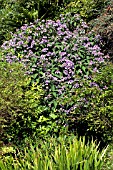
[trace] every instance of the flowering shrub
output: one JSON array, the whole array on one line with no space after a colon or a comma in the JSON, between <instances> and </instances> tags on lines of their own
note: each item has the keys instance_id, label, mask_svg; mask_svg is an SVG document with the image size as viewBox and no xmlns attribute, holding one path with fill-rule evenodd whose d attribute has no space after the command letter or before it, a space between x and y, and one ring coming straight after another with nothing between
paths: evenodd
<instances>
[{"instance_id":1,"label":"flowering shrub","mask_svg":"<svg viewBox=\"0 0 113 170\"><path fill-rule=\"evenodd\" d=\"M32 78L32 81L37 82L42 84L42 86L45 90L45 95L44 99L43 104L47 106L53 113L49 115L52 119L57 120L58 124L62 123L65 124L64 119L65 114L69 114L76 106L73 102L70 102L68 106L64 106L60 104L58 100L61 97L64 101L67 94L68 97L72 96L74 91L79 87L83 86L82 82L79 81L78 75L85 79L90 79L93 72L98 72L99 67L104 64L104 59L108 56L104 56L99 46L98 47L98 42L100 38L99 35L95 36L92 32L87 33L87 29L88 27L86 23L82 20L78 14L72 16L70 13L65 15L61 15L59 20L55 21L50 20L44 21L37 20L29 25L25 25L21 27L22 28L12 35L12 40L4 42L2 46L6 61L10 63L15 62L22 62L27 69L27 74L30 74Z\"/></svg>"},{"instance_id":2,"label":"flowering shrub","mask_svg":"<svg viewBox=\"0 0 113 170\"><path fill-rule=\"evenodd\" d=\"M59 101L63 108L69 107L71 102L72 104L73 102L73 107L71 107L69 111L68 109L67 116L64 118L66 119L69 126L69 130L73 131L75 134L77 131L80 136L85 135L89 136L88 137L92 136L98 140L101 141L101 146L112 140L113 132L113 89L113 64L107 64L109 65L105 66L99 70L99 72L93 75L91 80L85 81L87 80L80 79L82 86L76 89L75 90L72 96L68 95L66 95L64 100L60 97ZM69 112L70 110L70 114L68 114Z\"/></svg>"}]
</instances>

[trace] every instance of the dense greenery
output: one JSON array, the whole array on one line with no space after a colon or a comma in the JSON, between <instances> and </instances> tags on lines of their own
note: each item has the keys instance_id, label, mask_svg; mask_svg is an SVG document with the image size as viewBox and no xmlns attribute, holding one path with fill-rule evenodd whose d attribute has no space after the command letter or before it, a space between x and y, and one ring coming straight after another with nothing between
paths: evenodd
<instances>
[{"instance_id":1,"label":"dense greenery","mask_svg":"<svg viewBox=\"0 0 113 170\"><path fill-rule=\"evenodd\" d=\"M113 121L113 64L108 64L108 66L105 66L99 70L99 72L93 75L91 80L86 81L86 80L79 79L82 85L76 89L71 97L68 93L64 100L63 98L59 99L60 104L64 106L64 109L67 105L68 107L72 104L71 103L75 104L75 109L71 110L70 114L65 117L67 121L69 118L69 127L70 131L76 132L77 131L80 136L85 135L89 137L92 136L96 139L102 142L102 146L104 144L110 143L108 142L112 140L113 128L112 129Z\"/></svg>"},{"instance_id":2,"label":"dense greenery","mask_svg":"<svg viewBox=\"0 0 113 170\"><path fill-rule=\"evenodd\" d=\"M84 18L87 21L91 21L89 20L96 18L101 12L106 3L105 4L105 0L98 0L100 1L96 0L76 0L72 1L68 4L65 6L65 10L61 11L64 13L70 12L75 13L77 13L81 15L83 19Z\"/></svg>"},{"instance_id":3,"label":"dense greenery","mask_svg":"<svg viewBox=\"0 0 113 170\"><path fill-rule=\"evenodd\" d=\"M103 147L108 145L113 141L113 80L113 64L110 62L112 58L112 50L109 43L112 42L112 15L112 3L104 10L104 14L102 17L101 12L104 6L109 4L110 0L102 0L98 1L88 0L70 0L62 1L58 0L54 1L50 0L17 0L1 1L0 12L1 16L0 21L0 43L2 44L0 50L0 133L1 131L0 142L1 147L0 150L0 168L5 170L10 169L38 169L52 169L62 170L67 169L71 170L106 169L112 169L112 162L110 163L112 156L109 146L103 150ZM100 14L99 20L93 20ZM107 160L104 156L107 150ZM95 22L100 22L100 25L96 25ZM104 29L107 23L107 30ZM72 134L75 136L68 136Z\"/></svg>"},{"instance_id":4,"label":"dense greenery","mask_svg":"<svg viewBox=\"0 0 113 170\"><path fill-rule=\"evenodd\" d=\"M101 11L102 7L104 7L104 0L95 1L91 0L75 0L77 1L69 0L54 0L56 1L50 0L15 0L17 1L11 0L0 0L0 5L1 3L0 10L0 44L2 44L4 40L10 39L11 35L10 31L11 32L13 32L18 28L23 25L23 24L32 22L38 18L45 19L49 18L50 19L58 18L60 13L70 12L79 13L85 18L87 18L87 20L89 20L93 17L97 16L99 11Z\"/></svg>"},{"instance_id":5,"label":"dense greenery","mask_svg":"<svg viewBox=\"0 0 113 170\"><path fill-rule=\"evenodd\" d=\"M58 5L56 5L57 1L53 3L50 2L52 1L44 0L18 0L16 1L12 0L6 1L8 0L2 0L4 1L0 1L2 5L1 4L0 15L0 26L1 24L0 33L0 43L1 45L3 41L7 39L10 39L10 32L13 32L17 29L15 28L19 28L25 23L29 23L33 21L37 18L40 18L46 15L46 17L51 14L52 15L54 15L54 11L56 11Z\"/></svg>"},{"instance_id":6,"label":"dense greenery","mask_svg":"<svg viewBox=\"0 0 113 170\"><path fill-rule=\"evenodd\" d=\"M109 54L110 58L110 60L113 64L113 47L112 49L113 45L113 2L112 0L108 0L107 2L108 6L104 9L100 16L100 17L97 18L89 22L90 28L91 29L93 29L94 30L96 34L100 34L102 38L103 43L101 45L101 49L103 50L104 54Z\"/></svg>"},{"instance_id":7,"label":"dense greenery","mask_svg":"<svg viewBox=\"0 0 113 170\"><path fill-rule=\"evenodd\" d=\"M104 56L98 44L99 40L100 42L99 35L95 36L93 32L87 33L87 25L78 14L73 16L69 13L70 14L62 15L58 21L46 20L37 20L29 25L23 25L17 33L12 35L12 40L5 42L2 46L6 61L10 63L13 62L22 62L27 69L27 74L30 74L33 83L36 82L41 83L43 88L45 91L43 103L46 107L47 117L47 121L49 121L50 126L45 127L49 133L52 131L58 133L59 129L66 126L70 125L70 120L68 122L68 117L70 118L72 112L74 112L72 120L76 120L76 116L79 117L79 113L84 118L84 122L81 118L81 122L83 121L83 125L81 124L81 128L84 128L84 133L88 130L90 125L90 135L88 136L93 136L94 128L98 133L94 133L97 138L100 128L100 132L101 131L100 127L103 127L104 121L101 126L100 122L97 130L97 124L95 124L95 120L87 126L86 121L90 114L93 118L93 115L90 104L93 101L89 101L87 112L85 110L86 109L84 105L87 100L87 96L92 98L91 94L93 93L96 94L101 89L91 89L86 86L82 81L83 77L86 83L90 78L90 83L94 84L93 83L92 74L98 72L99 68L103 65L105 65L105 61L108 56ZM63 104L66 99L68 95L68 98L74 97L77 98L68 103ZM80 91L78 96L73 95L80 87ZM84 88L85 85L87 90L82 94L81 92ZM101 119L97 116L97 123ZM54 129L57 121L57 128L55 131ZM98 98L93 102L97 103ZM83 116L84 112L85 111L86 117ZM86 124L86 130L84 127L84 123ZM73 127L69 130L73 132ZM76 124L75 129L79 126ZM108 132L104 131L103 135ZM84 93L89 93L87 95ZM97 108L94 112L94 115ZM112 115L110 120L111 122ZM104 140L107 141L108 139Z\"/></svg>"},{"instance_id":8,"label":"dense greenery","mask_svg":"<svg viewBox=\"0 0 113 170\"><path fill-rule=\"evenodd\" d=\"M40 128L41 122L40 120L42 115L44 116L45 107L40 104L40 102L42 99L44 93L42 89L37 83L32 83L34 84L30 85L30 77L26 77L25 75L25 71L22 71L22 66L19 64L14 64L16 63L9 64L4 62L0 62L0 120L1 132L0 136L1 142L3 142L6 144L13 141L14 142L18 143L22 141L22 139L29 137L35 136L38 133L42 133Z\"/></svg>"}]
</instances>

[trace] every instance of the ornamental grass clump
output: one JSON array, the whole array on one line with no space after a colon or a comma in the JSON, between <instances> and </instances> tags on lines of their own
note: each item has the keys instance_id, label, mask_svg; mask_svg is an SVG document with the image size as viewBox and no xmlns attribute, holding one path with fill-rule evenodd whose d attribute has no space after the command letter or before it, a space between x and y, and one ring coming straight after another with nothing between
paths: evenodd
<instances>
[{"instance_id":1,"label":"ornamental grass clump","mask_svg":"<svg viewBox=\"0 0 113 170\"><path fill-rule=\"evenodd\" d=\"M109 56L104 56L98 44L100 40L100 35L95 36L93 32L87 32L88 26L81 18L78 14L74 15L70 14L61 15L59 20L55 21L49 20L37 20L33 23L24 25L14 34L12 34L12 39L3 43L2 48L5 55L5 60L10 63L14 62L18 62L23 63L27 70L26 73L31 75L33 82L37 82L42 84L43 89L45 90L45 94L43 102L43 105L46 105L48 107L48 111L47 115L52 119L52 122L55 121L62 126L66 124L64 120L65 114L69 115L72 110L76 107L75 103L71 102L69 106L64 106L59 103L58 100L61 96L65 101L65 95L72 96L76 88L83 86L83 85L79 80L78 76L85 79L91 79L91 74L94 72L98 72L99 67L105 64L105 59Z\"/></svg>"},{"instance_id":2,"label":"ornamental grass clump","mask_svg":"<svg viewBox=\"0 0 113 170\"><path fill-rule=\"evenodd\" d=\"M96 142L92 140L92 141L85 144L85 137L81 138L78 141L77 137L69 138L66 141L64 137L61 137L56 140L57 139L51 138L50 137L49 142L46 142L42 141L40 146L40 148L38 142L36 147L34 147L31 143L30 147L26 147L24 150L23 155L19 150L17 156L15 153L15 149L14 151L12 147L12 151L15 155L14 157L10 155L5 157L6 150L5 146L2 150L2 154L0 162L0 166L2 170L19 170L19 169L23 170L27 169L28 170L56 170L65 170L63 169L70 170L101 170L105 159L105 155L107 148L102 150L103 151L99 151L99 145L96 145Z\"/></svg>"}]
</instances>

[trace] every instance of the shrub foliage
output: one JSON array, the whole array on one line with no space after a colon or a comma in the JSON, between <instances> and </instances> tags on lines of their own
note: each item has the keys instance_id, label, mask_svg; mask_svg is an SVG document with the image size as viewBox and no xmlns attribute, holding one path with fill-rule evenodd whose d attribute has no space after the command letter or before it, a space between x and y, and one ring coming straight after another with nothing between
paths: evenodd
<instances>
[{"instance_id":1,"label":"shrub foliage","mask_svg":"<svg viewBox=\"0 0 113 170\"><path fill-rule=\"evenodd\" d=\"M77 89L74 91L73 96L67 95L63 101L62 98L59 102L65 107L69 107L72 102L73 106L70 114L66 116L67 123L69 124L69 130L73 131L76 135L77 132L80 136L85 135L88 137L94 136L93 137L98 140L101 141L101 146L108 143L108 142L112 140L113 130L113 89L113 64L109 64L108 66L104 66L96 75L93 75L92 80L87 81L85 80L80 79L82 85L83 82L83 86Z\"/></svg>"},{"instance_id":2,"label":"shrub foliage","mask_svg":"<svg viewBox=\"0 0 113 170\"><path fill-rule=\"evenodd\" d=\"M104 55L109 54L110 58L110 62L111 60L113 64L113 47L112 49L113 43L113 1L111 0L107 0L106 6L100 16L93 20L89 23L90 27L90 29L92 29L96 32L94 33L100 34L102 38L101 47L103 51L103 53L106 54Z\"/></svg>"},{"instance_id":3,"label":"shrub foliage","mask_svg":"<svg viewBox=\"0 0 113 170\"><path fill-rule=\"evenodd\" d=\"M18 142L22 140L24 138L31 137L36 134L39 128L40 124L40 117L44 111L45 110L44 106L41 106L40 101L44 93L40 86L35 83L31 86L30 83L30 76L29 78L27 77L22 69L23 67L19 64L14 64L16 63L9 64L4 62L0 62L0 110L0 114L1 140L5 143L6 143L14 141Z\"/></svg>"},{"instance_id":4,"label":"shrub foliage","mask_svg":"<svg viewBox=\"0 0 113 170\"><path fill-rule=\"evenodd\" d=\"M43 98L42 104L46 106L47 109L45 113L49 117L46 119L40 119L41 122L48 122L48 126L44 127L47 132L54 131L58 132L61 127L65 129L67 125L73 132L73 122L76 123L76 114L79 120L78 119L74 131L81 125L84 130L84 134L89 131L92 132L88 134L92 135L93 130L96 136L97 129L100 133L102 127L104 123L100 124L100 117L97 116L98 112L97 110L101 103L101 99L104 91L101 92L100 88L95 85L92 75L97 72L98 72L100 67L105 65L105 60L110 57L108 55L104 56L99 45L100 37L99 35L95 36L94 32L87 32L88 26L81 18L78 14L73 15L69 13L65 15L61 15L59 20L55 21L49 20L45 21L45 20L40 21L39 19L29 25L25 24L16 33L12 35L12 40L4 42L2 46L6 61L10 63L14 62L18 62L23 63L27 71L26 73L31 75L31 83L41 83L42 87L45 91ZM96 93L99 95L97 99ZM91 88L89 86L95 86ZM79 95L74 95L77 93ZM88 103L84 104L86 103L88 99ZM90 81L90 85L88 84ZM103 82L99 82L100 84Z\"/></svg>"}]
</instances>

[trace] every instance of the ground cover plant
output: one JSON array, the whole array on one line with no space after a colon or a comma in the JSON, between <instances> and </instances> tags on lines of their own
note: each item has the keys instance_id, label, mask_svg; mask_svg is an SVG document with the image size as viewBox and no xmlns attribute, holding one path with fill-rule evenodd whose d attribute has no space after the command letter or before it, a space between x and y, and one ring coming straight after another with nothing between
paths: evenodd
<instances>
[{"instance_id":1,"label":"ground cover plant","mask_svg":"<svg viewBox=\"0 0 113 170\"><path fill-rule=\"evenodd\" d=\"M29 25L25 25L21 27L21 29L17 30L17 33L12 35L12 40L4 42L2 46L6 61L10 63L15 62L19 62L23 64L27 69L26 73L31 75L32 79L32 82L36 82L41 83L43 88L45 92L43 103L48 109L47 114L47 120L49 120L49 124L47 128L46 128L48 132L59 132L59 128L64 128L69 124L67 117L70 117L70 113L74 111L80 104L80 100L76 103L72 101L67 105L64 106L58 99L60 98L64 100L66 96L71 97L77 88L83 86L83 83L80 81L79 76L84 79L91 79L92 72L98 72L99 67L105 64L105 60L109 57L108 55L104 56L98 44L100 40L100 35L95 36L93 32L87 32L88 25L81 19L81 17L77 14L73 16L71 13L65 15L61 15L59 20L55 21L50 20L44 21L37 20Z\"/></svg>"},{"instance_id":2,"label":"ground cover plant","mask_svg":"<svg viewBox=\"0 0 113 170\"><path fill-rule=\"evenodd\" d=\"M109 170L107 169L112 170L113 168L113 144L111 143L108 148L106 154L106 158L103 165L102 170Z\"/></svg>"},{"instance_id":3,"label":"ground cover plant","mask_svg":"<svg viewBox=\"0 0 113 170\"><path fill-rule=\"evenodd\" d=\"M105 159L105 155L106 151L107 148L102 150L100 153L99 149L99 145L98 145L92 140L93 141L87 143L87 146L85 143L85 137L81 138L78 141L77 137L72 136L67 138L67 136L63 136L65 137L59 137L58 139L52 138L49 139L49 142L45 141L42 141L39 148L39 143L35 143L36 147L33 146L35 145L30 144L30 147L25 148L23 153L22 154L19 150L17 155L15 155L15 149L14 151L14 149L10 147L9 150L9 156L5 156L6 152L8 152L6 147L2 148L2 154L0 162L0 169L3 170L20 170L18 169L25 170L32 170L30 169L37 170L35 169L44 170L50 170L48 169L55 170L65 170L63 169L72 170L101 170ZM15 156L14 157L11 155L11 151Z\"/></svg>"}]
</instances>

